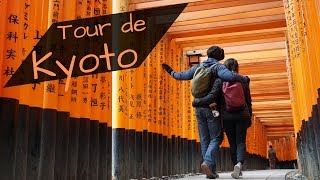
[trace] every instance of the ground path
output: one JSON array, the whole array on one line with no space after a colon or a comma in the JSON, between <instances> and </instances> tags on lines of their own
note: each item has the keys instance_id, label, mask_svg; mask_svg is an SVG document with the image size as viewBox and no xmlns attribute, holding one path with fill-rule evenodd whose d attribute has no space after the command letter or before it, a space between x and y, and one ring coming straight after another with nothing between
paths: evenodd
<instances>
[{"instance_id":1,"label":"ground path","mask_svg":"<svg viewBox=\"0 0 320 180\"><path fill-rule=\"evenodd\" d=\"M255 180L284 180L287 173L291 171L295 171L292 169L277 169L275 170L264 170L248 171L244 171L242 180L248 180L246 179ZM223 173L219 173L219 176L221 176L217 179L232 180L234 179L230 176L231 172L225 172ZM180 179L183 180L197 180L206 179L205 176L206 175L201 175L197 176L190 176Z\"/></svg>"}]
</instances>

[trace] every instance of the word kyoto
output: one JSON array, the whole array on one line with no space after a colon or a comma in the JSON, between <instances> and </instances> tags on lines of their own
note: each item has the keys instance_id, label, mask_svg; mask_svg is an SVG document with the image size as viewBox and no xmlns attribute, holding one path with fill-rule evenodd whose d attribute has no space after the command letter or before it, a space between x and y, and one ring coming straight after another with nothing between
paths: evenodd
<instances>
[{"instance_id":1,"label":"word kyoto","mask_svg":"<svg viewBox=\"0 0 320 180\"><path fill-rule=\"evenodd\" d=\"M79 62L79 67L82 72L88 74L94 72L99 66L100 59L99 58L103 59L105 58L107 66L107 70L112 70L110 57L115 56L115 53L109 52L108 45L107 43L104 43L104 54L98 55L93 54L89 54L81 58ZM107 23L102 25L98 24L93 27L88 26L84 27L81 26L74 29L73 35L75 35L71 38L78 38L76 39L82 38L86 36L88 37L99 36L103 36L104 28L112 27L111 23ZM119 54L117 58L117 62L120 67L124 69L132 67L136 63L138 59L138 55L136 51L132 49L128 49L123 51ZM48 59L52 56L52 52L47 53L46 55L42 57L38 60L37 54L35 50L32 52L33 74L34 79L39 79L38 72L41 72L53 77L57 74L44 68L40 68L39 65ZM133 22L132 19L132 15L130 12L130 21L123 24L121 28L122 33L131 33L135 31L138 32L142 31L146 29L145 22L146 21L140 20ZM58 67L67 75L67 78L65 87L65 91L67 92L73 72L75 61L77 57L74 54L71 59L69 68L68 69L57 59L55 62ZM71 30L69 29L73 27L73 25L67 25L63 26L57 26L58 30L62 31L63 36L62 39L64 40L71 37L66 37L66 32ZM131 63L127 64L122 64L122 57L128 53L132 53L134 58ZM89 69L85 69L84 64L86 60L90 59L90 58L95 60L95 66ZM94 28L94 32L92 32Z\"/></svg>"}]
</instances>

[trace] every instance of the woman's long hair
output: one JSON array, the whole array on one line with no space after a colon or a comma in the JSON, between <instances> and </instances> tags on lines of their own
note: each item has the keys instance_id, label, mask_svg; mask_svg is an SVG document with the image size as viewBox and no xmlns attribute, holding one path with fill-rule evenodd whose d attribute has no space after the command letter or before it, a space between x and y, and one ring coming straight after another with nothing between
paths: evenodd
<instances>
[{"instance_id":1,"label":"woman's long hair","mask_svg":"<svg viewBox=\"0 0 320 180\"><path fill-rule=\"evenodd\" d=\"M239 71L239 66L237 60L233 59L235 58L230 58L228 59L224 62L224 65L231 71L238 73Z\"/></svg>"}]
</instances>

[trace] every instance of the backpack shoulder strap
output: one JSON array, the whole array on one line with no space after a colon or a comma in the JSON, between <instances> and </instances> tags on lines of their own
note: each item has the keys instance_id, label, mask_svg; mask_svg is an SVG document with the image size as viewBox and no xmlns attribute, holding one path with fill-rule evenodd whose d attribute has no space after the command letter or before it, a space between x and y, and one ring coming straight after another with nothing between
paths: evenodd
<instances>
[{"instance_id":1,"label":"backpack shoulder strap","mask_svg":"<svg viewBox=\"0 0 320 180\"><path fill-rule=\"evenodd\" d=\"M198 67L205 67L203 63L199 63L201 64L198 64Z\"/></svg>"},{"instance_id":2,"label":"backpack shoulder strap","mask_svg":"<svg viewBox=\"0 0 320 180\"><path fill-rule=\"evenodd\" d=\"M217 68L219 64L218 62L216 63L214 63L214 64L210 66L211 71L213 72L214 76L217 76Z\"/></svg>"}]
</instances>

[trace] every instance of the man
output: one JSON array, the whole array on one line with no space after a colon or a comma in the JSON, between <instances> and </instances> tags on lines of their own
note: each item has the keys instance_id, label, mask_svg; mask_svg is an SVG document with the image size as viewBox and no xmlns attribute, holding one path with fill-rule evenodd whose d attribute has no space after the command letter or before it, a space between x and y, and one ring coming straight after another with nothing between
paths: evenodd
<instances>
[{"instance_id":1,"label":"man","mask_svg":"<svg viewBox=\"0 0 320 180\"><path fill-rule=\"evenodd\" d=\"M222 139L221 121L213 117L210 107L195 107L196 111L196 116L198 125L201 147L203 159L204 161L201 166L201 170L207 175L207 178L213 179L217 178L215 157L221 143ZM249 78L232 72L225 67L224 65L219 63L218 61L223 60L225 56L223 49L217 46L211 46L207 51L208 59L200 64L208 68L213 66L214 64L218 64L213 68L211 68L212 73L216 74L220 79L224 81L239 82L248 82ZM191 80L194 75L196 70L200 65L197 65L183 72L175 72L170 66L166 64L162 64L163 69L167 71L172 77L178 80ZM211 86L215 85L213 79Z\"/></svg>"},{"instance_id":2,"label":"man","mask_svg":"<svg viewBox=\"0 0 320 180\"><path fill-rule=\"evenodd\" d=\"M270 169L275 169L276 167L276 158L277 160L276 155L276 153L271 144L269 147L268 153L269 161Z\"/></svg>"}]
</instances>

